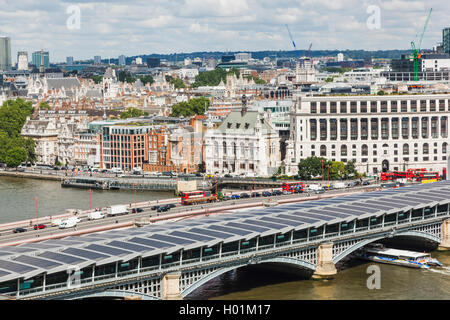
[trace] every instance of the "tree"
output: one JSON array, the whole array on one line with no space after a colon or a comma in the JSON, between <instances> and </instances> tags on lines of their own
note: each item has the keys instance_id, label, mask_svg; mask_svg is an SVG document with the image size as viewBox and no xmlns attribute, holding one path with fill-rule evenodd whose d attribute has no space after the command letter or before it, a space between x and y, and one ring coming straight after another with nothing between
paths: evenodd
<instances>
[{"instance_id":1,"label":"tree","mask_svg":"<svg viewBox=\"0 0 450 320\"><path fill-rule=\"evenodd\" d=\"M27 153L25 149L21 147L13 147L8 150L8 151L5 158L5 163L6 163L8 167L16 167L20 165L22 163L26 161L27 157Z\"/></svg>"},{"instance_id":2,"label":"tree","mask_svg":"<svg viewBox=\"0 0 450 320\"><path fill-rule=\"evenodd\" d=\"M338 180L342 179L345 175L345 165L343 162L337 161L332 161L330 168L330 179L326 179L329 180Z\"/></svg>"},{"instance_id":3,"label":"tree","mask_svg":"<svg viewBox=\"0 0 450 320\"><path fill-rule=\"evenodd\" d=\"M140 76L139 78L144 85L146 85L148 82L151 86L151 84L155 82L155 81L151 75L146 75L144 76Z\"/></svg>"},{"instance_id":4,"label":"tree","mask_svg":"<svg viewBox=\"0 0 450 320\"><path fill-rule=\"evenodd\" d=\"M51 109L50 105L46 102L41 102L39 106L39 109L44 109L49 110Z\"/></svg>"},{"instance_id":5,"label":"tree","mask_svg":"<svg viewBox=\"0 0 450 320\"><path fill-rule=\"evenodd\" d=\"M103 78L103 76L99 75L93 75L92 77L91 75L91 79L96 83L94 84L100 84L98 83L102 82Z\"/></svg>"},{"instance_id":6,"label":"tree","mask_svg":"<svg viewBox=\"0 0 450 320\"><path fill-rule=\"evenodd\" d=\"M125 111L120 114L120 118L123 119L139 117L145 114L144 113L142 110L131 107L130 107ZM148 113L147 114L148 116Z\"/></svg>"},{"instance_id":7,"label":"tree","mask_svg":"<svg viewBox=\"0 0 450 320\"><path fill-rule=\"evenodd\" d=\"M211 101L205 97L196 98L192 99L187 102L182 102L172 106L172 111L171 116L176 117L182 116L184 117L188 117L196 115L203 115L209 107Z\"/></svg>"},{"instance_id":8,"label":"tree","mask_svg":"<svg viewBox=\"0 0 450 320\"><path fill-rule=\"evenodd\" d=\"M345 179L347 179L356 176L358 173L355 166L355 160L352 160L348 162L347 163L345 166Z\"/></svg>"},{"instance_id":9,"label":"tree","mask_svg":"<svg viewBox=\"0 0 450 320\"><path fill-rule=\"evenodd\" d=\"M298 176L303 180L310 180L315 177L322 176L322 173L327 176L327 166L330 165L331 167L331 162L322 157L311 156L305 159L302 159L298 165L299 170L298 171Z\"/></svg>"},{"instance_id":10,"label":"tree","mask_svg":"<svg viewBox=\"0 0 450 320\"><path fill-rule=\"evenodd\" d=\"M120 71L118 74L118 80L121 82L133 83L137 80L131 74L131 73L123 71Z\"/></svg>"},{"instance_id":11,"label":"tree","mask_svg":"<svg viewBox=\"0 0 450 320\"><path fill-rule=\"evenodd\" d=\"M174 87L175 89L186 88L186 86L182 79L176 78L171 78L169 82L174 85Z\"/></svg>"}]
</instances>

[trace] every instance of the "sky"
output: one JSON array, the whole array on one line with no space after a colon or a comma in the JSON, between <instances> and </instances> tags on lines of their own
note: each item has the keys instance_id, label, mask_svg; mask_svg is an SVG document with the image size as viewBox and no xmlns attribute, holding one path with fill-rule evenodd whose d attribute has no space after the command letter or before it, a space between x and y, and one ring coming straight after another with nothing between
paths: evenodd
<instances>
[{"instance_id":1,"label":"sky","mask_svg":"<svg viewBox=\"0 0 450 320\"><path fill-rule=\"evenodd\" d=\"M67 56L73 56L75 60L93 59L94 55L99 55L103 58L116 58L122 54L128 56L156 53L160 54L203 51L237 51L294 50L286 26L288 25L298 50L306 50L312 42L312 50L371 50L410 49L412 41L419 38L430 9L433 8L421 48L431 48L442 41L442 29L450 26L448 0L296 0L112 0L97 1L83 0L0 0L0 36L10 36L13 61L17 62L17 51L26 50L29 54L42 48L50 51L50 62L64 62Z\"/></svg>"}]
</instances>

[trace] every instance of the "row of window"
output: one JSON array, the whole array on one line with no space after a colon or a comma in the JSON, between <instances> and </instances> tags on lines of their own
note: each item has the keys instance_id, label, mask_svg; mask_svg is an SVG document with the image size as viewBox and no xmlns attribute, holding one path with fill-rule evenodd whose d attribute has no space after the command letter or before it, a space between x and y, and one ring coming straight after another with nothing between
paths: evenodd
<instances>
[{"instance_id":1,"label":"row of window","mask_svg":"<svg viewBox=\"0 0 450 320\"><path fill-rule=\"evenodd\" d=\"M320 140L324 141L328 139L328 133L330 140L337 140L340 133L340 140L348 140L348 129L350 126L350 140L369 140L369 127L370 129L370 139L378 139L380 134L382 140L393 139L399 139L400 135L404 139L409 139L410 134L413 139L419 138L419 134L423 138L440 138L448 138L448 116L441 117L414 117L410 118L406 117L401 118L380 118L382 119L375 118L351 119L339 119L339 123L337 119L310 119L310 140L317 140L317 132L319 129L320 135ZM329 128L329 134L327 131Z\"/></svg>"},{"instance_id":2,"label":"row of window","mask_svg":"<svg viewBox=\"0 0 450 320\"><path fill-rule=\"evenodd\" d=\"M394 112L392 113L401 112L437 112L450 111L450 105L447 101L447 111L446 108L446 100L427 100L423 100L415 101L417 100L399 101L383 101L359 101L359 103L352 101L310 102L310 113L339 113L364 113L381 113Z\"/></svg>"}]
</instances>

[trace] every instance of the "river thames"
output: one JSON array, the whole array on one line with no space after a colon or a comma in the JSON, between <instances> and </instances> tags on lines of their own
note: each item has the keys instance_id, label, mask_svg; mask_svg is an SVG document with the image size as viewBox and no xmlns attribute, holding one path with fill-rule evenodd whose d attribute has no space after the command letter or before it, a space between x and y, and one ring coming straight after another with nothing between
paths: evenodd
<instances>
[{"instance_id":1,"label":"river thames","mask_svg":"<svg viewBox=\"0 0 450 320\"><path fill-rule=\"evenodd\" d=\"M329 299L337 300L358 299L378 300L385 299L450 299L450 252L432 252L432 255L444 264L444 268L440 270L425 270L378 264L380 268L381 289L368 289L367 280L370 275L367 271L367 267L374 264L351 260L342 265L337 275L332 280L320 281L312 280L307 276L285 272L281 270L264 267L264 265L241 268L224 274L210 281L190 295L185 299L219 299L246 300L250 299L273 300L296 300ZM39 216L47 216L65 213L65 209L89 209L89 192L84 189L61 188L60 182L6 177L0 177L0 223L36 218L36 202L33 197L38 197L38 206ZM108 205L134 202L134 191L93 191L92 196L92 207L99 207ZM174 197L173 193L165 192L137 192L137 202ZM424 250L419 245L409 249Z\"/></svg>"}]
</instances>

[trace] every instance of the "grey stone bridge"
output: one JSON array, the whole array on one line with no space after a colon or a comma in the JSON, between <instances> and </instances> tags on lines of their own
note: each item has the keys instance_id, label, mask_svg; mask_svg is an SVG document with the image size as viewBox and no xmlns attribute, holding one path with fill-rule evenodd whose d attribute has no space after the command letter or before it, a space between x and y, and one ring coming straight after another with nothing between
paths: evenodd
<instances>
[{"instance_id":1,"label":"grey stone bridge","mask_svg":"<svg viewBox=\"0 0 450 320\"><path fill-rule=\"evenodd\" d=\"M310 270L314 278L327 278L336 274L336 264L353 252L369 243L386 238L405 236L418 238L436 243L442 249L450 249L449 217L450 181L365 193L343 197L304 202L243 212L230 215L225 214L176 222L67 238L17 246L0 248L0 294L19 299L73 299L103 297L113 297L149 299L181 299L212 279L231 270L253 264L273 263Z\"/></svg>"}]
</instances>

